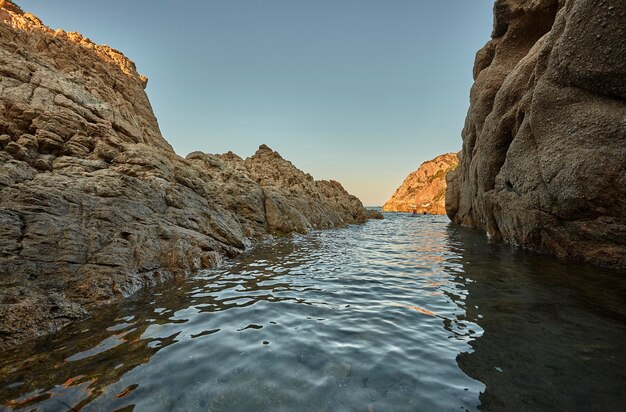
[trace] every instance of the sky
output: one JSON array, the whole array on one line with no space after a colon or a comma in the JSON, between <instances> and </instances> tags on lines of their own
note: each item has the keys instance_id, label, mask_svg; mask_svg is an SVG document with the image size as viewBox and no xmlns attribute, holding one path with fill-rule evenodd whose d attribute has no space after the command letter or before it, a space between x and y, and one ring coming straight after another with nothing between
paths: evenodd
<instances>
[{"instance_id":1,"label":"sky","mask_svg":"<svg viewBox=\"0 0 626 412\"><path fill-rule=\"evenodd\" d=\"M368 206L382 205L410 172L416 170L421 163L443 153L461 150L461 132L469 103L474 55L488 41L492 25L492 0L109 0L16 0L23 9L38 16L48 26L81 33L95 42L117 48L136 63L139 72L150 79L146 90L163 134L181 156L197 150L209 153L235 152L244 158L253 154L260 144L266 144L316 179L336 179Z\"/></svg>"}]
</instances>

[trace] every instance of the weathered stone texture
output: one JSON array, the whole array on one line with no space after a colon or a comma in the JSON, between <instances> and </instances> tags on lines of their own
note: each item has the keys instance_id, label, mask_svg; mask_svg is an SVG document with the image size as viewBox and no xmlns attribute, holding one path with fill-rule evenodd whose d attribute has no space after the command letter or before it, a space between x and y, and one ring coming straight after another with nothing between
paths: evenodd
<instances>
[{"instance_id":1,"label":"weathered stone texture","mask_svg":"<svg viewBox=\"0 0 626 412\"><path fill-rule=\"evenodd\" d=\"M264 145L246 161L233 154L213 155L195 152L184 158L179 157L161 135L144 89L147 80L138 74L133 63L112 48L96 45L78 34L50 30L35 17L21 11L9 2L0 11L0 348L55 330L71 321L85 316L94 305L109 302L171 277L214 266L223 256L234 257L256 240L275 234L288 234L364 222L368 216L360 201L335 182L315 181Z\"/></svg>"},{"instance_id":2,"label":"weathered stone texture","mask_svg":"<svg viewBox=\"0 0 626 412\"><path fill-rule=\"evenodd\" d=\"M459 168L448 176L446 208L450 219L460 224L485 230L489 235L526 248L622 269L626 268L626 58L626 3L622 0L535 0L531 1L497 0L494 8L495 18L493 37L477 55L474 70L475 82L471 92L471 105L463 132L463 144Z\"/></svg>"}]
</instances>

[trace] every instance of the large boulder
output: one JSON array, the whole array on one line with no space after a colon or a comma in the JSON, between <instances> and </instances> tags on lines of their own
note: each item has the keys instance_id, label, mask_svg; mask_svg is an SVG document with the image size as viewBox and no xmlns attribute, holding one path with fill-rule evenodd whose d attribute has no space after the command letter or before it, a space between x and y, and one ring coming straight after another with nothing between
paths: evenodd
<instances>
[{"instance_id":1,"label":"large boulder","mask_svg":"<svg viewBox=\"0 0 626 412\"><path fill-rule=\"evenodd\" d=\"M626 268L626 58L626 3L622 0L536 0L530 1L496 0L493 37L476 57L470 107L463 133L463 144L459 168L448 176L446 208L450 219L460 224L485 230L489 235L526 248L618 268Z\"/></svg>"}]
</instances>

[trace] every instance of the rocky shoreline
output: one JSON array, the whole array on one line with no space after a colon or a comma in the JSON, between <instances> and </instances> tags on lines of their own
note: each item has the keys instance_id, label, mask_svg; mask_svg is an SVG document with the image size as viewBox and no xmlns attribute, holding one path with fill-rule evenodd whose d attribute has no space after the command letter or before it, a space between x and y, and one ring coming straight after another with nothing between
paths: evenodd
<instances>
[{"instance_id":1,"label":"rocky shoreline","mask_svg":"<svg viewBox=\"0 0 626 412\"><path fill-rule=\"evenodd\" d=\"M50 30L40 20L8 2L0 10L0 349L55 331L74 320L85 317L95 306L111 302L170 278L215 266L223 256L234 257L258 240L274 235L285 235L366 222L369 212L336 181L316 181L263 144L251 158L243 159L232 153L217 155L194 152L183 158L177 155L162 136L145 91L147 80L137 72L133 63L116 50L95 44L77 33Z\"/></svg>"},{"instance_id":2,"label":"rocky shoreline","mask_svg":"<svg viewBox=\"0 0 626 412\"><path fill-rule=\"evenodd\" d=\"M195 152L181 158L163 137L144 89L148 81L122 53L107 46L98 45L78 33L53 30L9 1L0 1L0 350L57 330L71 322L89 315L89 311L171 278L216 266L223 257L234 257L261 239L365 222L369 218L382 218L381 213L367 210L336 181L316 181L264 144L246 160L230 152L222 155ZM442 169L451 170L452 153L438 165L410 174L383 210L443 213L444 191L446 212L453 222L485 231L490 237L529 249L619 269L626 269L626 71L624 32L626 25L626 2L609 0L598 3L582 0L495 1L493 38L475 55L474 80L458 168L447 175L447 190Z\"/></svg>"}]
</instances>

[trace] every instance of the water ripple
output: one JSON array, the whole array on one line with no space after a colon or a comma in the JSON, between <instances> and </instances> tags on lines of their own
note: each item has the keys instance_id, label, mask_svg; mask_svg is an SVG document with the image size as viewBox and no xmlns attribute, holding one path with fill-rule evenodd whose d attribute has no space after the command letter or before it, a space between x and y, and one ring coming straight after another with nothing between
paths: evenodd
<instances>
[{"instance_id":1,"label":"water ripple","mask_svg":"<svg viewBox=\"0 0 626 412\"><path fill-rule=\"evenodd\" d=\"M193 278L181 279L113 307L103 308L90 319L70 326L62 332L0 357L0 397L7 408L53 410L65 409L158 411L181 410L238 411L286 410L327 411L476 410L490 392L483 381L490 381L466 360L472 357L478 341L490 342L483 326L493 313L481 311L471 296L491 289L495 297L499 292L492 282L481 278L482 289L476 290L476 270L468 265L467 242L481 242L487 254L495 247L482 238L460 239L458 229L451 228L445 218L427 216L416 218L401 214L358 226L269 241L216 269L199 273ZM506 266L485 262L477 269L500 273ZM507 370L502 365L495 365L490 369L505 377ZM507 300L497 310L507 310ZM491 363L483 357L480 366Z\"/></svg>"}]
</instances>

